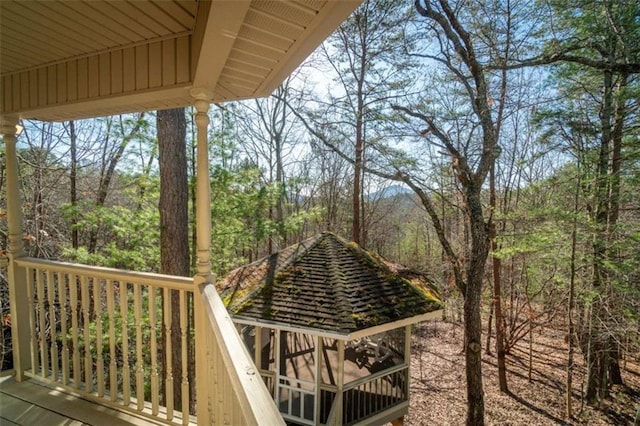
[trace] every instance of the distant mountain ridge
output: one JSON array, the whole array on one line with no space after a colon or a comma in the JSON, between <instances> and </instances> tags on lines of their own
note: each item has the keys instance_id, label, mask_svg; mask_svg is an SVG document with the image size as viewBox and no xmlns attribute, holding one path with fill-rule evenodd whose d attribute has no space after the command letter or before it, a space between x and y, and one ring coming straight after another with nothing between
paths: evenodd
<instances>
[{"instance_id":1,"label":"distant mountain ridge","mask_svg":"<svg viewBox=\"0 0 640 426\"><path fill-rule=\"evenodd\" d=\"M405 195L413 193L411 190L404 186L399 184L395 184L384 188L380 190L372 192L366 195L369 200L383 199L386 198L390 198L394 197L398 195Z\"/></svg>"}]
</instances>

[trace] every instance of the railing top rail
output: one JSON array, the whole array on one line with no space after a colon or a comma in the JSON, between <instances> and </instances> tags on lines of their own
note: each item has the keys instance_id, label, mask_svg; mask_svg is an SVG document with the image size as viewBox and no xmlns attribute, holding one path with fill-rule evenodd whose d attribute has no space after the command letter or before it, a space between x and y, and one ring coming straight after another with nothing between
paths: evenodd
<instances>
[{"instance_id":1,"label":"railing top rail","mask_svg":"<svg viewBox=\"0 0 640 426\"><path fill-rule=\"evenodd\" d=\"M54 272L59 272L79 275L124 282L137 283L143 283L150 286L180 290L194 291L193 278L167 275L152 273L119 270L119 269L94 266L55 261L26 257L16 259L17 266L44 269Z\"/></svg>"},{"instance_id":2,"label":"railing top rail","mask_svg":"<svg viewBox=\"0 0 640 426\"><path fill-rule=\"evenodd\" d=\"M200 290L208 319L216 338L228 350L221 353L230 376L232 387L243 410L247 424L256 425L262 424L277 425L286 425L275 403L264 384L257 368L253 363L244 344L240 339L236 331L235 326L212 284L200 284Z\"/></svg>"},{"instance_id":3,"label":"railing top rail","mask_svg":"<svg viewBox=\"0 0 640 426\"><path fill-rule=\"evenodd\" d=\"M377 379L383 377L388 376L399 371L406 370L408 369L408 366L404 364L399 365L386 369L371 375L360 378L348 383L344 384L343 390L345 391L356 388L360 385Z\"/></svg>"}]
</instances>

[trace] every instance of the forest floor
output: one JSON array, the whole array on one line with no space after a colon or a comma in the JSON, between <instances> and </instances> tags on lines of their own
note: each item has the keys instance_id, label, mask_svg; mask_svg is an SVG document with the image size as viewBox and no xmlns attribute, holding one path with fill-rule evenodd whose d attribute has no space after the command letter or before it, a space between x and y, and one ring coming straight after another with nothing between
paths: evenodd
<instances>
[{"instance_id":1,"label":"forest floor","mask_svg":"<svg viewBox=\"0 0 640 426\"><path fill-rule=\"evenodd\" d=\"M562 332L548 329L534 330L531 380L529 380L529 339L522 339L507 357L507 379L511 395L502 394L499 390L496 355L486 355L483 347L483 371L485 399L485 422L489 425L640 425L640 362L628 360L622 373L625 386L613 387L611 400L599 409L580 404L581 388L585 381L585 367L582 354L577 350L574 357L577 364L573 377L574 389L573 405L575 416L569 422L564 418L567 348ZM409 413L405 418L405 425L464 425L466 413L466 394L463 346L463 327L459 324L440 322L423 323L414 333L412 345L411 378L411 399Z\"/></svg>"}]
</instances>

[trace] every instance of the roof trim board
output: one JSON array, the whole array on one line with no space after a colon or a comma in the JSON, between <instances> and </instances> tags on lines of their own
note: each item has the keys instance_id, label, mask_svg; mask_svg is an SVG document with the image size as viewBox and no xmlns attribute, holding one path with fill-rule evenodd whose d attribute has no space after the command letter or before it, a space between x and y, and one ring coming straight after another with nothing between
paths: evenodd
<instances>
[{"instance_id":1,"label":"roof trim board","mask_svg":"<svg viewBox=\"0 0 640 426\"><path fill-rule=\"evenodd\" d=\"M306 59L308 55L328 37L353 11L361 2L361 0L343 0L339 1L329 2L318 14L312 25L304 30L311 35L305 38L292 46L287 53L283 60L287 65L280 68L270 74L258 88L255 93L259 96L266 96L275 90L282 81L294 71L296 67Z\"/></svg>"},{"instance_id":2,"label":"roof trim board","mask_svg":"<svg viewBox=\"0 0 640 426\"><path fill-rule=\"evenodd\" d=\"M192 61L194 63L193 86L213 88L217 83L230 53L245 16L251 4L251 0L236 0L232 3L228 1L214 1L206 7L206 3L201 3L198 15L198 24L196 28L203 31L194 35L192 44L193 48ZM216 54L209 54L215 50Z\"/></svg>"},{"instance_id":3,"label":"roof trim board","mask_svg":"<svg viewBox=\"0 0 640 426\"><path fill-rule=\"evenodd\" d=\"M301 332L319 337L330 338L346 341L354 340L396 329L430 320L434 320L442 317L444 310L438 310L408 318L403 319L385 324L364 329L349 333L341 333L324 331L314 328L309 328L301 326L290 325L264 320L258 321L254 319L245 317L232 315L232 319L234 323L258 327L266 327L284 331Z\"/></svg>"}]
</instances>

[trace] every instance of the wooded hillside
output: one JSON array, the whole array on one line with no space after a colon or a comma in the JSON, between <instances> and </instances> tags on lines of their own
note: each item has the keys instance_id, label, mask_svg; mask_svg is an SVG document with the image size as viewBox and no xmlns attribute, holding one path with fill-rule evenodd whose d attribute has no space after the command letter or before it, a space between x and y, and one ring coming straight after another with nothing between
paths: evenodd
<instances>
[{"instance_id":1,"label":"wooded hillside","mask_svg":"<svg viewBox=\"0 0 640 426\"><path fill-rule=\"evenodd\" d=\"M437 283L448 307L446 320L462 324L467 339L462 344L467 409L457 420L480 426L495 407L483 398L483 388L496 385L502 394L521 398L511 362L525 343L535 345L551 329L566 345L545 345L546 355L563 360L554 364L556 393L567 396L548 422L572 421L589 423L582 404L605 410L612 406L629 411L603 419L640 422L640 391L637 378L640 348L640 10L636 1L554 0L493 0L482 2L448 0L368 0L270 98L217 105L210 111L211 259L216 276L322 231L332 231L386 258L427 274ZM61 123L25 122L18 144L26 248L30 256L142 271L160 271L161 180L156 112ZM186 147L190 265L194 271L195 110L186 110ZM0 247L6 251L4 160L2 145L0 173ZM485 362L496 363L497 382L482 380ZM7 330L8 298L2 293L2 330ZM611 405L612 398L627 398L627 404ZM437 346L437 332L424 344ZM576 364L585 370L576 379Z\"/></svg>"}]
</instances>

